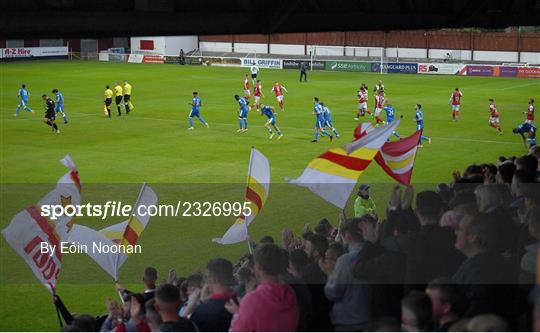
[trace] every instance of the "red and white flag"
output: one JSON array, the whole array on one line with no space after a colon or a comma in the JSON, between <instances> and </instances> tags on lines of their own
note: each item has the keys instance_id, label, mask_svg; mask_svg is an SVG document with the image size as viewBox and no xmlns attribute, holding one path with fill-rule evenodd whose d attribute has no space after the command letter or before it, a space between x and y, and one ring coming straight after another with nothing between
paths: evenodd
<instances>
[{"instance_id":1,"label":"red and white flag","mask_svg":"<svg viewBox=\"0 0 540 333\"><path fill-rule=\"evenodd\" d=\"M76 205L80 204L81 185L76 167L70 156L66 155L60 162L71 170L59 179L54 189L43 197L39 202L26 208L15 215L8 226L2 230L2 234L7 242L26 262L40 282L44 285L54 294L61 267L62 256L60 250L61 242L66 241L72 227L72 217L66 216L60 216L54 220L42 215L42 205Z\"/></svg>"},{"instance_id":2,"label":"red and white flag","mask_svg":"<svg viewBox=\"0 0 540 333\"><path fill-rule=\"evenodd\" d=\"M396 141L389 141L385 143L375 157L375 160L388 175L400 183L404 185L410 184L419 141L422 131L420 130L414 133L410 136ZM373 130L374 129L371 123L362 123L355 129L354 134L355 139L357 140Z\"/></svg>"}]
</instances>

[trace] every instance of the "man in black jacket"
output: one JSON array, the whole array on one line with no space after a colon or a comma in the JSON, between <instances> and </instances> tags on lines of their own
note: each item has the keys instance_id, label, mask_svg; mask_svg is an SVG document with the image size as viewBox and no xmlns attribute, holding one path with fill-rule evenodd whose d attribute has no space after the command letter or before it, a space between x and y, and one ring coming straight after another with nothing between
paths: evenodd
<instances>
[{"instance_id":1,"label":"man in black jacket","mask_svg":"<svg viewBox=\"0 0 540 333\"><path fill-rule=\"evenodd\" d=\"M158 276L157 270L153 267L149 266L150 267L146 267L141 278L145 289L144 292L144 298L141 300L143 304L150 299L154 298L156 287L156 283ZM131 291L126 289L120 284L116 283L115 286L118 292L124 297L128 295L134 293Z\"/></svg>"},{"instance_id":2,"label":"man in black jacket","mask_svg":"<svg viewBox=\"0 0 540 333\"><path fill-rule=\"evenodd\" d=\"M225 305L231 298L236 296L230 286L234 283L233 272L233 266L231 262L225 259L217 258L209 261L206 268L207 272L206 282L209 287L211 293L208 299L198 305L193 312L190 318L197 326L200 331L205 332L225 332L229 330L232 315L226 310Z\"/></svg>"},{"instance_id":3,"label":"man in black jacket","mask_svg":"<svg viewBox=\"0 0 540 333\"><path fill-rule=\"evenodd\" d=\"M469 304L464 316L469 317L483 313L495 313L508 319L513 317L512 312L516 298L512 296L515 290L513 286L516 274L512 271L511 267L497 251L497 226L492 222L489 214L479 214L475 216L465 216L461 221L457 231L456 246L467 258L452 278L455 282L464 286Z\"/></svg>"},{"instance_id":4,"label":"man in black jacket","mask_svg":"<svg viewBox=\"0 0 540 333\"><path fill-rule=\"evenodd\" d=\"M387 249L379 243L379 225L374 217L368 214L360 218L360 226L364 241L364 245L361 253L355 265L353 272L355 278L369 283L373 290L373 294L371 308L371 318L394 317L399 317L401 311L400 306L400 302L403 295L403 283L405 272L405 268L406 258L405 254Z\"/></svg>"},{"instance_id":5,"label":"man in black jacket","mask_svg":"<svg viewBox=\"0 0 540 333\"><path fill-rule=\"evenodd\" d=\"M416 232L410 232L399 238L394 245L398 244L396 249L406 255L406 261L405 284L408 288L423 290L428 282L437 277L444 276L452 276L457 270L464 258L454 247L455 237L453 230L448 227L440 227L440 220L445 208L443 201L439 195L433 191L425 191L417 194L416 198L416 208L414 212L420 224L420 229Z\"/></svg>"},{"instance_id":6,"label":"man in black jacket","mask_svg":"<svg viewBox=\"0 0 540 333\"><path fill-rule=\"evenodd\" d=\"M159 328L161 332L192 332L197 331L196 327L193 322L185 318L180 317L178 313L179 313L181 302L179 289L175 286L171 284L163 284L156 290L155 297L155 308L161 317L162 319L162 323Z\"/></svg>"}]
</instances>

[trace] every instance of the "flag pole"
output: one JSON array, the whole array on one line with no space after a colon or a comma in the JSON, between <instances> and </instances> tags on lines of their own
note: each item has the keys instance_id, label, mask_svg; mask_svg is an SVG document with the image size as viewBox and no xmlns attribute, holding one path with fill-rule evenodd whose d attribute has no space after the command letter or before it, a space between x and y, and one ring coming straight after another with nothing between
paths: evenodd
<instances>
[{"instance_id":1,"label":"flag pole","mask_svg":"<svg viewBox=\"0 0 540 333\"><path fill-rule=\"evenodd\" d=\"M129 227L129 222L133 217L139 202L142 196L144 190L147 185L147 184L145 181L143 184L136 200L136 202L127 221L128 221L128 224L126 225L126 229L128 225ZM117 279L118 277L118 262L120 258L120 255L117 255L115 263L116 273ZM124 228L124 233L123 233L121 238L119 244L121 244L124 238L125 230Z\"/></svg>"},{"instance_id":2,"label":"flag pole","mask_svg":"<svg viewBox=\"0 0 540 333\"><path fill-rule=\"evenodd\" d=\"M116 283L117 285L118 281L117 279L113 279L113 283L114 287L117 292L120 299L122 303L123 305L124 303L124 299L121 292L116 287Z\"/></svg>"},{"instance_id":3,"label":"flag pole","mask_svg":"<svg viewBox=\"0 0 540 333\"><path fill-rule=\"evenodd\" d=\"M59 326L61 330L63 327L62 319L61 318L57 303L57 297L56 292L54 286L52 289L54 304L57 316L59 322Z\"/></svg>"},{"instance_id":4,"label":"flag pole","mask_svg":"<svg viewBox=\"0 0 540 333\"><path fill-rule=\"evenodd\" d=\"M254 145L253 147L252 145L250 153L250 158L248 168L248 174L246 188L246 195L249 188L251 172L253 156ZM246 240L250 254L253 254L253 250L250 243L249 238L249 234L247 217L245 217L244 224L245 224L246 232Z\"/></svg>"},{"instance_id":5,"label":"flag pole","mask_svg":"<svg viewBox=\"0 0 540 333\"><path fill-rule=\"evenodd\" d=\"M59 323L60 329L64 328L63 327L63 325L62 321L58 307L55 302L55 307L57 316Z\"/></svg>"}]
</instances>

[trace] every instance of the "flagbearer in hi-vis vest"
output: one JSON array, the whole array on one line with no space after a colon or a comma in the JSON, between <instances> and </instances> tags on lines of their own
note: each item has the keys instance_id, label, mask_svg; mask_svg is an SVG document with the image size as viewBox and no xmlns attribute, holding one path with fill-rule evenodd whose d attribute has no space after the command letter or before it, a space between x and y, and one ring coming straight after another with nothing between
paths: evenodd
<instances>
[{"instance_id":1,"label":"flagbearer in hi-vis vest","mask_svg":"<svg viewBox=\"0 0 540 333\"><path fill-rule=\"evenodd\" d=\"M360 185L357 198L355 200L354 207L354 211L355 217L360 217L366 214L376 214L376 208L375 203L370 196L369 191L370 186L366 184Z\"/></svg>"}]
</instances>

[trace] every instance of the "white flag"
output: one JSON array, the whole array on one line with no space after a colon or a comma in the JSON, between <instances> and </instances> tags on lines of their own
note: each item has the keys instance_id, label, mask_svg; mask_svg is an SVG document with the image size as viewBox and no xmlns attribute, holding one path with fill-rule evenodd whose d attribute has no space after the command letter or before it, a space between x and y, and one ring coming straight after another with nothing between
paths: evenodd
<instances>
[{"instance_id":1,"label":"white flag","mask_svg":"<svg viewBox=\"0 0 540 333\"><path fill-rule=\"evenodd\" d=\"M118 245L119 239L109 238L113 235L118 235L121 237L129 221L125 221L97 231L88 227L80 225L74 225L69 238L69 242L85 246L88 250L87 254L104 270L117 282L119 270L126 260L128 256L123 253L105 253L93 251L94 244L98 244L109 247Z\"/></svg>"}]
</instances>

